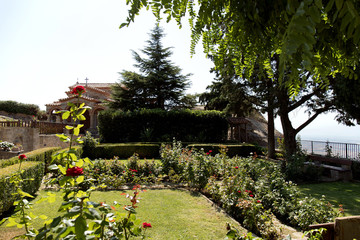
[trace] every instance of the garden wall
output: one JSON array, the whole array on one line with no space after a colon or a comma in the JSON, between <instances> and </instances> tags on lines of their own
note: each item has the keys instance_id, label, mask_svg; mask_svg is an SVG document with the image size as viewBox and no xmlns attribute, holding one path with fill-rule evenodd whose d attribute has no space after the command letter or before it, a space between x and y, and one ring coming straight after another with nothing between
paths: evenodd
<instances>
[{"instance_id":1,"label":"garden wall","mask_svg":"<svg viewBox=\"0 0 360 240\"><path fill-rule=\"evenodd\" d=\"M0 130L0 140L5 141L11 142L15 144L19 144L22 145L24 151L31 151L35 149L39 148L40 144L39 133L39 129L37 128L14 127L13 127L1 127Z\"/></svg>"},{"instance_id":2,"label":"garden wall","mask_svg":"<svg viewBox=\"0 0 360 240\"><path fill-rule=\"evenodd\" d=\"M61 147L63 148L68 146L68 143L64 143L60 141L58 137L54 134L47 135L39 134L39 128L15 127L0 127L0 141L6 141L22 145L24 151L27 152L37 149L45 147ZM0 151L0 159L6 159L11 157L14 155L11 153L6 153L2 154Z\"/></svg>"}]
</instances>

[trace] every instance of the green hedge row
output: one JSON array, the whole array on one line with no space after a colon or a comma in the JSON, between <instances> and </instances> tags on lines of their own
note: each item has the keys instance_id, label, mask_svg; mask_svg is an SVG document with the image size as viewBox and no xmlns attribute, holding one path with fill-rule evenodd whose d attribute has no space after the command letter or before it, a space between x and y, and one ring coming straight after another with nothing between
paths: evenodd
<instances>
[{"instance_id":1,"label":"green hedge row","mask_svg":"<svg viewBox=\"0 0 360 240\"><path fill-rule=\"evenodd\" d=\"M44 164L48 164L50 163L52 154L60 150L62 148L58 147L46 147L48 148L43 148L32 151L25 153L25 154L27 157L27 161L38 161L46 163ZM0 163L0 168L2 168L13 165L19 163L18 155L9 159L1 160Z\"/></svg>"},{"instance_id":2,"label":"green hedge row","mask_svg":"<svg viewBox=\"0 0 360 240\"><path fill-rule=\"evenodd\" d=\"M102 111L98 118L99 122L98 127L101 138L101 142L109 143L130 142L157 142L172 141L174 137L177 141L188 142L222 142L226 140L228 125L225 114L218 111L210 111L176 110L168 111L157 109L142 109L140 110L131 112L115 111Z\"/></svg>"},{"instance_id":3,"label":"green hedge row","mask_svg":"<svg viewBox=\"0 0 360 240\"><path fill-rule=\"evenodd\" d=\"M12 183L10 183L10 176L16 172L19 168L19 164L13 164L15 165L8 166L4 168L0 169L0 214L10 209L13 205L13 204L17 199L17 195L13 195L17 192L16 186ZM34 179L31 181L24 181L21 188L23 191L33 195L36 193L40 186L44 173L44 163L42 162L26 161L21 164L21 169L24 170L21 175L21 179Z\"/></svg>"},{"instance_id":4,"label":"green hedge row","mask_svg":"<svg viewBox=\"0 0 360 240\"><path fill-rule=\"evenodd\" d=\"M212 154L215 154L220 153L220 150L223 149L226 151L226 155L230 157L234 157L236 156L243 157L247 157L256 152L260 154L259 149L255 145L249 144L232 145L224 144L190 144L186 146L189 148L193 148L199 150L203 149L205 153L206 152L209 152L211 150Z\"/></svg>"},{"instance_id":5,"label":"green hedge row","mask_svg":"<svg viewBox=\"0 0 360 240\"><path fill-rule=\"evenodd\" d=\"M86 155L83 154L82 157L88 157L91 159L111 159L115 157L122 159L126 159L130 157L136 152L140 158L159 158L160 144L156 144L132 143L127 144L123 144L103 144L97 145L94 149L86 151Z\"/></svg>"},{"instance_id":6,"label":"green hedge row","mask_svg":"<svg viewBox=\"0 0 360 240\"><path fill-rule=\"evenodd\" d=\"M84 151L82 157L88 157L91 159L111 159L115 157L122 159L126 159L130 157L135 153L139 154L139 158L148 158L148 159L160 157L159 153L160 151L161 143L121 143L117 144L102 144L98 145L92 149L90 149L85 153ZM256 146L249 144L231 145L223 144L203 144L185 143L181 143L186 147L190 149L193 148L198 150L202 149L206 152L212 151L212 154L216 154L220 152L220 149L225 147L227 156L232 157L236 156L247 157L253 153L258 151L258 148Z\"/></svg>"},{"instance_id":7,"label":"green hedge row","mask_svg":"<svg viewBox=\"0 0 360 240\"><path fill-rule=\"evenodd\" d=\"M32 104L27 104L21 103L14 101L9 101L11 100L7 101L0 101L0 111L4 111L10 113L20 113L28 115L32 115L37 116L40 111L40 110L39 106Z\"/></svg>"}]
</instances>

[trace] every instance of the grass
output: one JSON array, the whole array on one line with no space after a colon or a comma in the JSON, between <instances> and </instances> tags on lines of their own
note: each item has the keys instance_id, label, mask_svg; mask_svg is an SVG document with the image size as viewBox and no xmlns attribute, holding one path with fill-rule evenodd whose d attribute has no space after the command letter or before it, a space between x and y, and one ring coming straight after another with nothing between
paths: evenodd
<instances>
[{"instance_id":1,"label":"grass","mask_svg":"<svg viewBox=\"0 0 360 240\"><path fill-rule=\"evenodd\" d=\"M331 182L327 183L311 184L298 185L299 189L305 194L309 194L317 198L321 198L322 195L325 195L325 199L329 201L330 203L334 205L334 208L338 209L340 204L343 205L344 210L346 216L356 215L360 215L360 183L352 182Z\"/></svg>"},{"instance_id":2,"label":"grass","mask_svg":"<svg viewBox=\"0 0 360 240\"><path fill-rule=\"evenodd\" d=\"M247 231L230 218L218 211L200 194L182 190L158 189L156 190L150 190L140 193L140 201L136 216L144 222L148 222L152 224L152 228L147 232L147 236L153 239L224 239L226 235L226 222L230 222L234 226L241 230L244 234ZM120 191L110 191L108 192L94 192L91 197L92 201L100 202L105 200L109 204L116 200L123 205L130 204L129 200L122 195ZM38 216L44 214L52 218L56 216L57 206L61 205L61 197L59 192L57 192L56 202L51 205L45 202L39 204L35 204L33 210L34 214ZM7 228L0 226L0 239L11 239L5 237L14 232L18 234L20 233L13 228ZM41 191L38 197L47 195L45 191ZM42 225L39 220L34 227L38 228ZM124 211L122 208L117 211Z\"/></svg>"}]
</instances>

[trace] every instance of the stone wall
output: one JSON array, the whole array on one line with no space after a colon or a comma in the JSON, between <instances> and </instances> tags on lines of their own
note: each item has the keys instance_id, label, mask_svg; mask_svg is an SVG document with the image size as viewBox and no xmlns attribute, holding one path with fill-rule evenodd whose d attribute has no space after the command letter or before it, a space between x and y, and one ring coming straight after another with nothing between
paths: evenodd
<instances>
[{"instance_id":1,"label":"stone wall","mask_svg":"<svg viewBox=\"0 0 360 240\"><path fill-rule=\"evenodd\" d=\"M46 134L42 134L40 135L39 136L39 144L38 148L51 147L58 147L65 148L69 146L69 143L65 143L59 140L59 138L55 135L57 134L52 134L44 135Z\"/></svg>"},{"instance_id":2,"label":"stone wall","mask_svg":"<svg viewBox=\"0 0 360 240\"><path fill-rule=\"evenodd\" d=\"M47 135L43 134L39 134L39 128L15 127L0 127L0 141L6 141L11 142L17 145L21 145L24 152L28 152L37 149L47 147L61 147L63 148L68 147L68 143L61 142L58 137L54 134L49 134ZM1 155L0 152L0 159L4 159L12 157L13 154L9 153L9 154L5 153ZM17 150L16 152L15 156L17 154Z\"/></svg>"},{"instance_id":3,"label":"stone wall","mask_svg":"<svg viewBox=\"0 0 360 240\"><path fill-rule=\"evenodd\" d=\"M0 140L2 141L6 141L14 143L16 145L22 145L23 149L25 152L34 150L35 149L39 148L40 145L39 130L38 128L18 127L1 127L0 130Z\"/></svg>"}]
</instances>

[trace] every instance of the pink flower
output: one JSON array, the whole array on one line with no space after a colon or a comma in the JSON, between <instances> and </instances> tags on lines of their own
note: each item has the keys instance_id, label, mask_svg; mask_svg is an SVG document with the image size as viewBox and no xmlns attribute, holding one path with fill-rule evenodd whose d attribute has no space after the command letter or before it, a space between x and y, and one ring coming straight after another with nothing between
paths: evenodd
<instances>
[{"instance_id":1,"label":"pink flower","mask_svg":"<svg viewBox=\"0 0 360 240\"><path fill-rule=\"evenodd\" d=\"M22 154L18 156L18 159L21 160L27 159L26 155L24 154Z\"/></svg>"},{"instance_id":2,"label":"pink flower","mask_svg":"<svg viewBox=\"0 0 360 240\"><path fill-rule=\"evenodd\" d=\"M212 150L209 150L209 153L212 153Z\"/></svg>"},{"instance_id":3,"label":"pink flower","mask_svg":"<svg viewBox=\"0 0 360 240\"><path fill-rule=\"evenodd\" d=\"M79 85L74 88L73 89L71 92L73 94L78 94L76 95L81 94L86 92L86 91L84 87L80 85Z\"/></svg>"},{"instance_id":4,"label":"pink flower","mask_svg":"<svg viewBox=\"0 0 360 240\"><path fill-rule=\"evenodd\" d=\"M143 224L143 228L151 228L152 227L150 223L148 223L144 222Z\"/></svg>"},{"instance_id":5,"label":"pink flower","mask_svg":"<svg viewBox=\"0 0 360 240\"><path fill-rule=\"evenodd\" d=\"M83 174L83 168L75 167L71 167L73 168L68 168L66 172L66 176L71 176L75 177Z\"/></svg>"},{"instance_id":6,"label":"pink flower","mask_svg":"<svg viewBox=\"0 0 360 240\"><path fill-rule=\"evenodd\" d=\"M235 166L235 169L238 169L238 166Z\"/></svg>"},{"instance_id":7,"label":"pink flower","mask_svg":"<svg viewBox=\"0 0 360 240\"><path fill-rule=\"evenodd\" d=\"M253 197L255 196L251 194L248 196Z\"/></svg>"},{"instance_id":8,"label":"pink flower","mask_svg":"<svg viewBox=\"0 0 360 240\"><path fill-rule=\"evenodd\" d=\"M259 200L257 200L257 203L261 203L261 201Z\"/></svg>"},{"instance_id":9,"label":"pink flower","mask_svg":"<svg viewBox=\"0 0 360 240\"><path fill-rule=\"evenodd\" d=\"M239 191L238 189L238 193L241 193L240 189Z\"/></svg>"}]
</instances>

